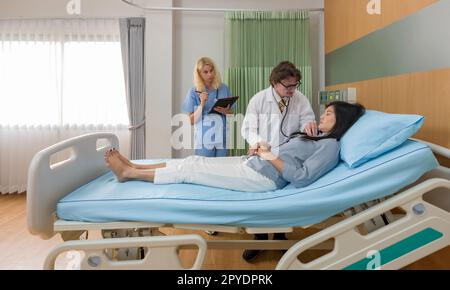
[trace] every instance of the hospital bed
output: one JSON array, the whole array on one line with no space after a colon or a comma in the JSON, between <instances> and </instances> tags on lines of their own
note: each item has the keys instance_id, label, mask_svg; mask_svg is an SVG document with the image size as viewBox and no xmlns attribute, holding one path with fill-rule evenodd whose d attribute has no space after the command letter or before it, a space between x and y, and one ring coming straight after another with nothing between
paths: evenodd
<instances>
[{"instance_id":1,"label":"hospital bed","mask_svg":"<svg viewBox=\"0 0 450 290\"><path fill-rule=\"evenodd\" d=\"M105 165L103 155L110 147L119 148L118 139L113 133L94 133L66 140L43 150L35 155L29 169L27 204L28 229L31 233L48 239L59 233L65 242L51 251L45 262L45 268L53 268L57 256L64 252L76 250L83 253L78 265L84 269L182 269L177 250L182 249L198 249L196 261L191 269L200 269L206 249L288 249L277 265L277 269L366 269L371 268L398 269L449 245L450 237L450 169L439 165L432 152L450 158L450 150L433 144L409 140L399 147L354 169L350 169L342 162L334 169L311 185L300 189L289 185L283 189L270 192L252 193L239 192L190 184L159 185L138 181L118 183ZM321 231L300 240L273 241L239 240L206 240L199 235L165 236L160 229L165 227L231 233L291 233L296 228L314 227ZM328 253L312 261L304 262L299 258L306 250L327 249ZM102 231L103 240L82 240L83 234L92 230ZM54 155L70 149L71 153L65 160L51 164ZM358 212L353 209L366 205Z\"/></svg>"}]
</instances>

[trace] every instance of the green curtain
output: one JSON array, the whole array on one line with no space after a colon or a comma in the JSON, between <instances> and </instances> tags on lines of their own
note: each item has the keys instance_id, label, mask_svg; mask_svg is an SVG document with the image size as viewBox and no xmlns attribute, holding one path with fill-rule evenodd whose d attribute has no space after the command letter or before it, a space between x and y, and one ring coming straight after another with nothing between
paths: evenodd
<instances>
[{"instance_id":1,"label":"green curtain","mask_svg":"<svg viewBox=\"0 0 450 290\"><path fill-rule=\"evenodd\" d=\"M310 46L310 28L308 11L290 11L286 12L268 11L250 12L236 11L225 13L225 67L224 80L229 86L234 95L240 96L236 108L236 114L244 115L250 98L258 92L268 87L270 73L275 66L282 61L287 60L295 64L302 71L302 83L300 90L311 102L312 92ZM243 139L240 135L240 124L235 122L235 127L231 131L231 137L235 142L232 148L236 148L236 140ZM229 154L235 156L244 155L247 151L249 145L245 143L245 149L231 149Z\"/></svg>"}]
</instances>

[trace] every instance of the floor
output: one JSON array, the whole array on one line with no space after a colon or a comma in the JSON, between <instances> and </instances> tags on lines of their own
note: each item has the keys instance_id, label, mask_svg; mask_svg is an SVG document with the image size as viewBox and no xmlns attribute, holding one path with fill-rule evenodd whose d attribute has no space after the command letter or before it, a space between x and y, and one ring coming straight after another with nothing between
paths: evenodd
<instances>
[{"instance_id":1,"label":"floor","mask_svg":"<svg viewBox=\"0 0 450 290\"><path fill-rule=\"evenodd\" d=\"M41 269L45 258L49 250L61 242L59 235L49 240L43 240L36 236L31 235L27 230L26 213L26 197L23 193L22 195L0 195L0 249L0 269ZM281 251L265 251L251 264L244 261L241 257L241 250L208 250L204 264L204 269L230 269L267 270L274 269L278 260L282 255ZM404 269L450 269L450 246L444 249L406 267ZM195 253L191 250L182 250L180 255L185 262L186 266L193 262ZM183 230L165 229L166 234L174 234L193 233L192 231ZM236 238L236 234L226 234L220 233L220 239L232 239ZM208 239L215 239L216 237L207 235L202 231L193 232L198 233ZM301 233L295 232L287 236L289 237L298 237ZM99 233L90 233L90 238L98 238ZM251 235L245 237L251 239Z\"/></svg>"}]
</instances>

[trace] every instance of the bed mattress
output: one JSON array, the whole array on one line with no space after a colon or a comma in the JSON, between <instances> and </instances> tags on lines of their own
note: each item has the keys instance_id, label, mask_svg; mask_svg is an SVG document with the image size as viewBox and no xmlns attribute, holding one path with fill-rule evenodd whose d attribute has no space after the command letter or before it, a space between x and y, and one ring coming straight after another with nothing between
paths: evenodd
<instances>
[{"instance_id":1,"label":"bed mattress","mask_svg":"<svg viewBox=\"0 0 450 290\"><path fill-rule=\"evenodd\" d=\"M242 192L190 184L155 185L151 183L139 181L131 181L119 184L111 172L99 177L64 197L57 205L57 215L60 219L78 221L95 222L132 221L179 224L207 224L252 227L277 227L309 225L316 223L356 205L392 194L415 181L425 173L437 167L438 163L431 151L427 146L419 142L409 140L401 146L356 168L349 168L344 162L340 162L337 167L309 186L302 188L296 188L290 184L279 190L258 193ZM146 160L147 163L156 163L162 160Z\"/></svg>"}]
</instances>

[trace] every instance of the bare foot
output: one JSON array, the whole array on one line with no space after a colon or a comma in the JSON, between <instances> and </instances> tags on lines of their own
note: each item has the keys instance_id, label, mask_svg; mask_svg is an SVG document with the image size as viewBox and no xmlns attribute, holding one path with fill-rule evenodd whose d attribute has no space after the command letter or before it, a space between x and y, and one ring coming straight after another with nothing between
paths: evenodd
<instances>
[{"instance_id":1,"label":"bare foot","mask_svg":"<svg viewBox=\"0 0 450 290\"><path fill-rule=\"evenodd\" d=\"M131 170L133 170L133 168L123 163L119 157L119 156L116 151L111 151L107 156L107 164L108 166L113 172L117 178L119 182L123 182L127 181L130 177Z\"/></svg>"},{"instance_id":2,"label":"bare foot","mask_svg":"<svg viewBox=\"0 0 450 290\"><path fill-rule=\"evenodd\" d=\"M110 167L109 158L110 158L112 151L112 149L108 149L110 150L105 151L104 155L104 159L106 164L109 169Z\"/></svg>"},{"instance_id":3,"label":"bare foot","mask_svg":"<svg viewBox=\"0 0 450 290\"><path fill-rule=\"evenodd\" d=\"M116 151L119 157L122 162L129 166L137 169L137 166L124 156L118 151L114 149L113 150L115 153Z\"/></svg>"},{"instance_id":4,"label":"bare foot","mask_svg":"<svg viewBox=\"0 0 450 290\"><path fill-rule=\"evenodd\" d=\"M141 164L137 164L133 163L127 158L120 153L120 152L113 148L112 150L112 154L117 154L122 162L128 166L139 170L153 170L159 168L164 167L167 165L165 163L159 164L144 164L146 165Z\"/></svg>"}]
</instances>

